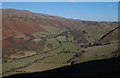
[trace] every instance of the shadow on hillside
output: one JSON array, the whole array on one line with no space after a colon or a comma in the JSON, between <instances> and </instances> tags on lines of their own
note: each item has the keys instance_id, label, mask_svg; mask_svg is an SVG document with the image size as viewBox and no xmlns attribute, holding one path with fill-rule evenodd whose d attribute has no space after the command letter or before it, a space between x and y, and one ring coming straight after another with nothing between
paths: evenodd
<instances>
[{"instance_id":1,"label":"shadow on hillside","mask_svg":"<svg viewBox=\"0 0 120 78\"><path fill-rule=\"evenodd\" d=\"M72 66L67 66L55 69L42 72L29 73L19 74L13 75L5 78L36 78L51 77L65 77L67 76L74 77L72 76L81 77L98 76L98 77L105 76L118 76L119 78L120 74L120 58L113 58L109 59L99 60L94 61L90 61L78 64L70 65Z\"/></svg>"}]
</instances>

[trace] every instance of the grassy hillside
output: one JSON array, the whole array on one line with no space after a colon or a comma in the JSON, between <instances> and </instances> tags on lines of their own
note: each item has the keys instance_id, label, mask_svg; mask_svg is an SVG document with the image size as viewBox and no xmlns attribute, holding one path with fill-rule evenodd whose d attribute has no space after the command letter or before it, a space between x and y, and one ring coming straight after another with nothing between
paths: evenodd
<instances>
[{"instance_id":1,"label":"grassy hillside","mask_svg":"<svg viewBox=\"0 0 120 78\"><path fill-rule=\"evenodd\" d=\"M118 43L113 44L107 45L94 47L90 47L86 49L85 50L85 51L82 56L77 57L72 60L73 61L75 62L73 63L80 63L86 61L94 60L103 59L114 57L115 57L115 51L119 50L118 49Z\"/></svg>"},{"instance_id":2,"label":"grassy hillside","mask_svg":"<svg viewBox=\"0 0 120 78\"><path fill-rule=\"evenodd\" d=\"M106 36L105 35L107 33L114 29L117 25L117 23L107 22L99 22L85 21L66 18L55 16L53 16L45 14L33 13L29 11L24 10L8 9L3 9L3 38L2 48L3 52L3 76L14 75L12 74L31 72L43 71L57 68L63 66L79 63L92 60L104 59L108 58L115 57L115 56L117 52L118 46L117 42L119 38L118 37L118 33L120 33L116 30L110 33ZM104 35L106 38L102 39L101 39ZM81 47L84 46L86 47Z\"/></svg>"}]
</instances>

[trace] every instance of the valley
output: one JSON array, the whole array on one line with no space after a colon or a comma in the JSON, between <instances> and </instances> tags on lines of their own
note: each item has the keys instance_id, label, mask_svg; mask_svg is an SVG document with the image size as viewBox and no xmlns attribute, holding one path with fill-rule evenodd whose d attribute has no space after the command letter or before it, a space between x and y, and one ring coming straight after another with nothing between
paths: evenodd
<instances>
[{"instance_id":1,"label":"valley","mask_svg":"<svg viewBox=\"0 0 120 78\"><path fill-rule=\"evenodd\" d=\"M4 76L8 76L16 74L26 73L39 72L45 71L58 68L61 67L68 66L85 62L93 60L97 60L111 58L120 56L120 54L118 51L118 44L119 36L118 38L119 31L118 33L119 26L118 28L117 22L101 22L83 21L79 21L77 20L60 17L42 14L38 14L27 11L22 10L10 9L3 9L3 44L2 42L3 48L2 46L3 52L3 59L2 68L3 66L2 75ZM118 29L113 29L116 28Z\"/></svg>"}]
</instances>

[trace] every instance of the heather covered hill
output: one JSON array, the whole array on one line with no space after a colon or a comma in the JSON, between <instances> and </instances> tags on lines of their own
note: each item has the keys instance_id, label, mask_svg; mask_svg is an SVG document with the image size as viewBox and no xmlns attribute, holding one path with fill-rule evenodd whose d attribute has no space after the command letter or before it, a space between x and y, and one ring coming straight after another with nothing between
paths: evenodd
<instances>
[{"instance_id":1,"label":"heather covered hill","mask_svg":"<svg viewBox=\"0 0 120 78\"><path fill-rule=\"evenodd\" d=\"M23 33L27 33L31 34L32 33L41 31L42 32L48 32L39 26L41 25L37 22L34 22L30 20L27 20L25 21L21 19L12 19L14 20L3 19L3 27L7 28L8 29L12 30Z\"/></svg>"},{"instance_id":2,"label":"heather covered hill","mask_svg":"<svg viewBox=\"0 0 120 78\"><path fill-rule=\"evenodd\" d=\"M102 25L106 26L104 25L109 26L113 26L118 24L116 23L103 22L99 23L90 21L80 21L72 19L60 17L59 16L55 16L44 14L37 13L33 13L29 11L24 10L10 9L3 9L2 12L3 14L3 18L8 18L6 19L15 21L16 18L16 20L27 21L26 24L29 20L30 21L36 22L40 24L40 26L49 25L57 27L65 27L72 28L70 27L75 28L77 28L81 26L91 26Z\"/></svg>"}]
</instances>

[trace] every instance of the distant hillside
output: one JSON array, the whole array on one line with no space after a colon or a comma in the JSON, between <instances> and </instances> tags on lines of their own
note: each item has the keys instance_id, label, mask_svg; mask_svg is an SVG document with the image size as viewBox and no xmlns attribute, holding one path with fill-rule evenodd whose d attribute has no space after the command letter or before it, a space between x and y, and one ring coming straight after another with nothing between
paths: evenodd
<instances>
[{"instance_id":1,"label":"distant hillside","mask_svg":"<svg viewBox=\"0 0 120 78\"><path fill-rule=\"evenodd\" d=\"M37 32L49 32L44 28L42 27L47 26L52 26L60 28L68 28L84 30L89 33L92 34L92 33L96 34L91 36L93 37L97 35L103 34L104 32L104 34L116 26L117 26L117 23L116 22L112 23L106 22L97 22L77 20L66 18L55 16L45 14L37 13L33 13L29 11L25 10L9 9L2 9L3 23L3 34L6 34L2 36L4 37L2 38L6 38L12 35L14 36L16 32L17 33L22 34L26 33L31 34Z\"/></svg>"},{"instance_id":2,"label":"distant hillside","mask_svg":"<svg viewBox=\"0 0 120 78\"><path fill-rule=\"evenodd\" d=\"M100 40L103 41L109 40L109 41L113 40L117 40L120 39L119 36L120 35L119 31L119 27L117 27L113 29L104 35L102 36Z\"/></svg>"},{"instance_id":3,"label":"distant hillside","mask_svg":"<svg viewBox=\"0 0 120 78\"><path fill-rule=\"evenodd\" d=\"M102 23L104 22L99 23L90 21L78 21L73 19L65 18L56 16L46 15L48 14L33 13L29 11L24 10L10 9L4 9L2 10L3 16L3 28L7 28L8 29L13 30L24 33L32 33L40 31L43 32L47 32L46 30L41 27L44 26L48 26L48 25L57 27L61 27L76 28L88 26L97 26L101 25L99 26L103 25L107 27L108 26L114 26L118 24L116 23L110 23L106 22Z\"/></svg>"}]
</instances>

